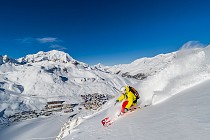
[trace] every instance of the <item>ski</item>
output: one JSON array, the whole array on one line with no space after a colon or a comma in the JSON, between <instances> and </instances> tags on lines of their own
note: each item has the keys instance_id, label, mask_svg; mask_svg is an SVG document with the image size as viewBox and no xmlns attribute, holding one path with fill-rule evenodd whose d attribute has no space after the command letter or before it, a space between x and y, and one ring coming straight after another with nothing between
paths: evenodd
<instances>
[{"instance_id":1,"label":"ski","mask_svg":"<svg viewBox=\"0 0 210 140\"><path fill-rule=\"evenodd\" d=\"M104 127L107 127L112 124L112 123L109 117L105 117L107 118L104 118L101 122Z\"/></svg>"},{"instance_id":2,"label":"ski","mask_svg":"<svg viewBox=\"0 0 210 140\"><path fill-rule=\"evenodd\" d=\"M139 109L143 108L141 106L138 106L134 107L130 109L129 110L129 111L125 113L121 113L121 112L115 117L117 118L110 119L110 117L107 117L101 120L101 122L104 127L108 127L108 126L112 125L112 123L118 119L120 117L124 115L130 113L128 112L132 112L138 109Z\"/></svg>"}]
</instances>

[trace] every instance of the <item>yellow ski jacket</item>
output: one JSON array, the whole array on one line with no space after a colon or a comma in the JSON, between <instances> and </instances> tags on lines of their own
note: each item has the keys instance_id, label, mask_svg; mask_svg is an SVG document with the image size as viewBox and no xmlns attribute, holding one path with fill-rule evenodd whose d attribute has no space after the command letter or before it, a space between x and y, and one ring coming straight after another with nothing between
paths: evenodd
<instances>
[{"instance_id":1,"label":"yellow ski jacket","mask_svg":"<svg viewBox=\"0 0 210 140\"><path fill-rule=\"evenodd\" d=\"M128 102L128 103L125 108L129 109L132 105L136 105L137 104L132 102L136 100L136 96L130 91L128 86L126 86L126 93L121 95L118 99L119 103L120 102L123 100L127 100Z\"/></svg>"}]
</instances>

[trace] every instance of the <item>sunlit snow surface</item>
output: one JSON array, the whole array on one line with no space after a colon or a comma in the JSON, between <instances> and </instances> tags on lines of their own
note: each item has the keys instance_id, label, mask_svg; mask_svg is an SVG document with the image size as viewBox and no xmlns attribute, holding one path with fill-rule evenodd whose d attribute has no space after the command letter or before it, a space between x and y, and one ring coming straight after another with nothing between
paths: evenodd
<instances>
[{"instance_id":1,"label":"sunlit snow surface","mask_svg":"<svg viewBox=\"0 0 210 140\"><path fill-rule=\"evenodd\" d=\"M137 139L150 140L158 139L165 140L199 140L197 139L208 140L210 137L210 101L210 81L206 81L206 82L188 89L160 104L141 109L127 115L125 115L117 120L111 125L108 127L103 127L99 121L106 116L107 112L105 111L88 119L75 128L72 134L63 139L67 140L71 139L78 140L117 140L133 140Z\"/></svg>"},{"instance_id":2,"label":"sunlit snow surface","mask_svg":"<svg viewBox=\"0 0 210 140\"><path fill-rule=\"evenodd\" d=\"M210 139L210 110L210 80L210 45L205 48L185 48L173 53L159 55L153 58L144 58L137 60L130 64L111 67L105 67L98 70L92 68L83 63L76 66L72 63L62 64L59 62L50 62L42 61L32 64L32 66L18 66L14 67L10 65L6 64L1 65L1 89L5 89L4 94L1 93L1 110L6 108L5 114L8 114L30 108L41 108L47 101L55 99L68 99L65 97L70 97L69 102L75 101L80 102L78 95L98 92L103 93L107 93L111 95L115 95L115 99L110 100L104 107L94 114L90 114L87 116L81 115L76 118L76 125L63 129L63 139L86 140L95 140L102 139L107 140L140 139L147 140L160 139L166 140L171 139L175 140L179 139L184 140L195 140L199 139L206 140ZM66 121L68 122L68 116L60 116L58 115L45 118L41 118L24 121L7 126L2 126L0 130L0 137L4 139L9 139L13 140L20 139L54 139L59 135ZM140 91L141 99L138 104L145 105L152 105L128 114L116 119L112 125L108 127L102 127L101 120L107 116L115 119L120 110L120 104L113 106L114 103L119 94L115 88L119 88L126 84L132 85ZM133 79L126 79L118 75L112 74L120 70L125 73L127 69L131 74L144 73L151 73L148 77L142 81L138 81ZM58 72L51 74L47 73L42 69L39 68L44 65L47 70L55 66L62 69L68 66L70 73ZM70 78L69 82L63 82L59 79L55 79L60 75ZM64 62L70 62L75 60L69 56L67 57L62 57ZM87 82L82 81L83 78L95 78L94 82L89 81ZM39 55L38 56L38 61L44 57ZM20 102L24 102L25 106L20 106ZM23 85L24 91L20 89ZM37 97L30 97L35 94ZM53 59L56 57L48 57Z\"/></svg>"}]
</instances>

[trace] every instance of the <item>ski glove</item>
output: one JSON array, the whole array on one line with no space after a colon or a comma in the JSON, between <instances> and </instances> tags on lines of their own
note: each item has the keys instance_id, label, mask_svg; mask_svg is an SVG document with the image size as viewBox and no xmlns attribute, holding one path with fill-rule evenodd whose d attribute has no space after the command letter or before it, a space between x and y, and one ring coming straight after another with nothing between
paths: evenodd
<instances>
[{"instance_id":1,"label":"ski glove","mask_svg":"<svg viewBox=\"0 0 210 140\"><path fill-rule=\"evenodd\" d=\"M119 101L117 99L114 105L116 105Z\"/></svg>"},{"instance_id":2,"label":"ski glove","mask_svg":"<svg viewBox=\"0 0 210 140\"><path fill-rule=\"evenodd\" d=\"M126 107L124 110L124 113L128 112L128 109Z\"/></svg>"}]
</instances>

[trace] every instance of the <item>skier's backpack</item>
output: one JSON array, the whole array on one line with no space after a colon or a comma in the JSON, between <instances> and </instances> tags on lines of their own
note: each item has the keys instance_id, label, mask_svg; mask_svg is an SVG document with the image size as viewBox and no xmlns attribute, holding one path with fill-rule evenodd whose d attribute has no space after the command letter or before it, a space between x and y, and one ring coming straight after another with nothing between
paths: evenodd
<instances>
[{"instance_id":1,"label":"skier's backpack","mask_svg":"<svg viewBox=\"0 0 210 140\"><path fill-rule=\"evenodd\" d=\"M134 87L129 86L129 90L136 96L136 100L138 100L140 97L139 93L133 88Z\"/></svg>"}]
</instances>

